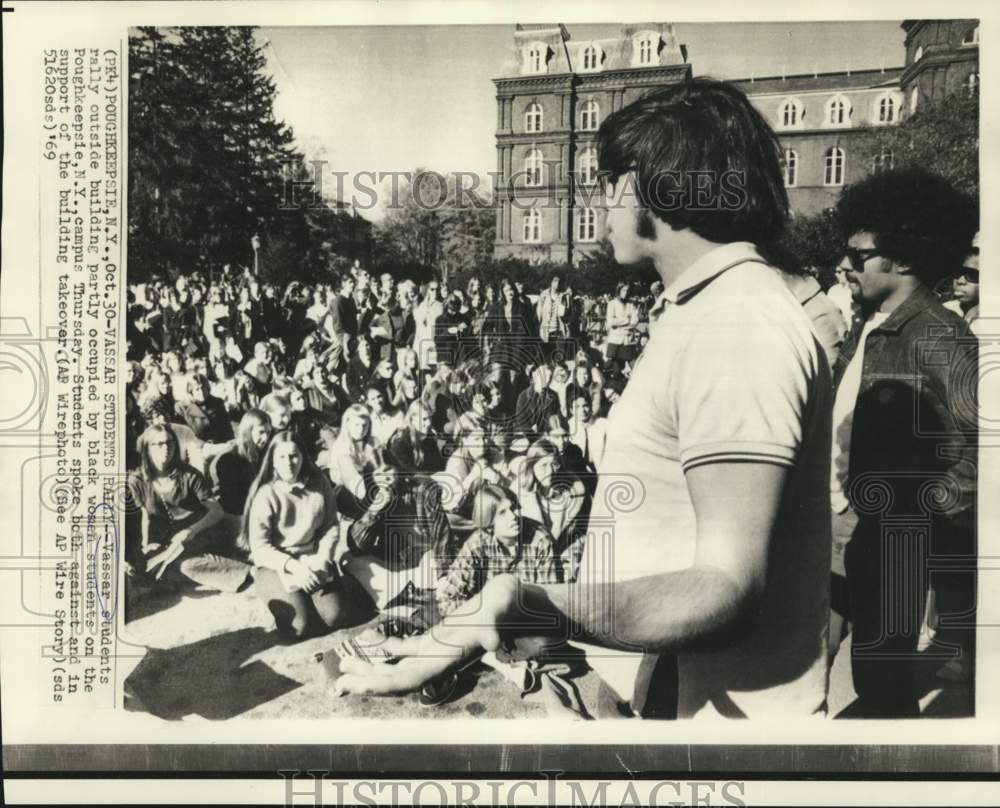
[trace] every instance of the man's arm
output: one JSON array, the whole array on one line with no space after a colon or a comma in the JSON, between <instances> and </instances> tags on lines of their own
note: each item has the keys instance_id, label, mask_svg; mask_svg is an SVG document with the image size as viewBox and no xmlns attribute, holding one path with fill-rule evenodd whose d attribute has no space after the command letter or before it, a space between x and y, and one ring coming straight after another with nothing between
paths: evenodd
<instances>
[{"instance_id":1,"label":"man's arm","mask_svg":"<svg viewBox=\"0 0 1000 808\"><path fill-rule=\"evenodd\" d=\"M782 466L759 463L722 463L697 466L686 473L698 525L695 562L692 568L615 583L586 583L541 586L519 582L512 576L498 576L487 583L481 593L476 613L444 620L424 636L392 644L391 653L405 657L395 666L371 666L351 660L337 684L339 693L396 693L417 687L480 649L494 650L501 634L566 632L572 638L614 649L659 652L717 642L752 619L766 581L768 549L787 473Z\"/></svg>"},{"instance_id":2,"label":"man's arm","mask_svg":"<svg viewBox=\"0 0 1000 808\"><path fill-rule=\"evenodd\" d=\"M686 474L697 522L697 542L694 566L685 570L648 576L625 582L593 584L581 581L576 584L553 587L522 585L518 611L566 618L574 638L611 648L660 652L718 642L753 618L766 581L768 548L787 472L782 466L752 463L721 463L695 467Z\"/></svg>"}]
</instances>

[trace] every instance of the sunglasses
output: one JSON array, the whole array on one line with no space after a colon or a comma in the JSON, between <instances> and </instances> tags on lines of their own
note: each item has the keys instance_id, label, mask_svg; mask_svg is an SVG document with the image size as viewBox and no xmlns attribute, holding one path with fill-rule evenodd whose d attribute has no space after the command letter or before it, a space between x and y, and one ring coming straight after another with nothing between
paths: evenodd
<instances>
[{"instance_id":1,"label":"sunglasses","mask_svg":"<svg viewBox=\"0 0 1000 808\"><path fill-rule=\"evenodd\" d=\"M864 249L849 247L845 251L845 255L849 262L853 271L857 273L863 273L865 268L865 263L871 258L879 254L877 248L868 248Z\"/></svg>"},{"instance_id":2,"label":"sunglasses","mask_svg":"<svg viewBox=\"0 0 1000 808\"><path fill-rule=\"evenodd\" d=\"M957 276L967 281L965 282L979 284L979 270L973 268L963 267Z\"/></svg>"}]
</instances>

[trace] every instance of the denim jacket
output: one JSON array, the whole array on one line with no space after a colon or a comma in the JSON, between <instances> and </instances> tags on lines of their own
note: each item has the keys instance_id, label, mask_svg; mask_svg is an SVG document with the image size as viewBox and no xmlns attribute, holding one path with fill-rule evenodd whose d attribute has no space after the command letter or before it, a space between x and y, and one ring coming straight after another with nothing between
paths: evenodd
<instances>
[{"instance_id":1,"label":"denim jacket","mask_svg":"<svg viewBox=\"0 0 1000 808\"><path fill-rule=\"evenodd\" d=\"M861 382L853 419L846 494L858 516L880 518L929 518L968 531L974 527L977 477L978 423L978 344L964 320L943 307L932 291L921 286L867 336ZM857 348L863 323L857 323L846 338L834 368L834 383L838 386Z\"/></svg>"}]
</instances>

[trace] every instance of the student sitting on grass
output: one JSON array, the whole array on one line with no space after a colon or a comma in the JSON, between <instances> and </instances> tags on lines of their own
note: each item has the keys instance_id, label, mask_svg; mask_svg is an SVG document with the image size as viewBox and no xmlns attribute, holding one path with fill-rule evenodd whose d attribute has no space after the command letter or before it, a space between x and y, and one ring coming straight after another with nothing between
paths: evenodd
<instances>
[{"instance_id":1,"label":"student sitting on grass","mask_svg":"<svg viewBox=\"0 0 1000 808\"><path fill-rule=\"evenodd\" d=\"M535 583L561 583L563 578L560 560L555 552L552 538L542 525L522 519L516 497L508 490L499 486L487 484L478 489L473 505L473 521L478 528L464 544L437 588L436 599L440 615L447 615L479 592L488 580L500 574L512 573L522 580Z\"/></svg>"},{"instance_id":2,"label":"student sitting on grass","mask_svg":"<svg viewBox=\"0 0 1000 808\"><path fill-rule=\"evenodd\" d=\"M274 435L249 494L244 519L243 541L249 547L256 570L257 593L274 617L278 632L294 639L358 624L372 615L373 603L354 578L341 572L333 559L339 533L335 495L329 480L312 464L300 438L288 430Z\"/></svg>"}]
</instances>

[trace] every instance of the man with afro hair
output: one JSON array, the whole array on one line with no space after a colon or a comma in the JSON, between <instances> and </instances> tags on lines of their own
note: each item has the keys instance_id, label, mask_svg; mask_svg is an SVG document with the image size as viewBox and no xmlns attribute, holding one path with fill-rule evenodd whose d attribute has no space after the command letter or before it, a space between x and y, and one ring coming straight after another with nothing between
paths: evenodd
<instances>
[{"instance_id":1,"label":"man with afro hair","mask_svg":"<svg viewBox=\"0 0 1000 808\"><path fill-rule=\"evenodd\" d=\"M945 179L921 169L880 172L844 190L837 207L847 244L841 267L863 315L844 343L834 369L833 456L831 486L834 545L833 608L852 620L852 673L861 717L903 718L919 716L916 654L929 585L937 590L943 619L969 634L974 623L978 357L976 340L962 319L946 309L933 291L935 284L959 270L977 229L976 206ZM971 639L958 636L965 659L971 664ZM930 649L945 654L943 646Z\"/></svg>"}]
</instances>

